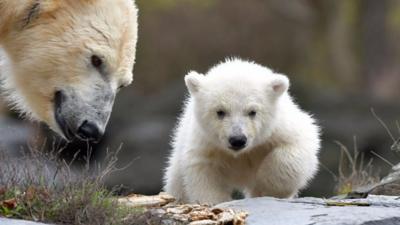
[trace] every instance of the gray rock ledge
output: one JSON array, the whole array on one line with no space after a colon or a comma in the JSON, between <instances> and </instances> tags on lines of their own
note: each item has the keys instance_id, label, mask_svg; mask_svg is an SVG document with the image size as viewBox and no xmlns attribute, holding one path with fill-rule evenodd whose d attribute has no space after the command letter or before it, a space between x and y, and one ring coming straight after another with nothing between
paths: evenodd
<instances>
[{"instance_id":1,"label":"gray rock ledge","mask_svg":"<svg viewBox=\"0 0 400 225\"><path fill-rule=\"evenodd\" d=\"M223 208L230 208L247 211L249 214L247 221L247 225L341 225L400 225L400 197L392 196L376 196L372 195L365 199L337 200L331 199L309 198L290 199L290 200L270 198L269 197L252 199L247 199L224 203L217 206Z\"/></svg>"},{"instance_id":2,"label":"gray rock ledge","mask_svg":"<svg viewBox=\"0 0 400 225\"><path fill-rule=\"evenodd\" d=\"M2 218L0 218L0 225L46 225L42 223L30 222L31 221L18 220Z\"/></svg>"}]
</instances>

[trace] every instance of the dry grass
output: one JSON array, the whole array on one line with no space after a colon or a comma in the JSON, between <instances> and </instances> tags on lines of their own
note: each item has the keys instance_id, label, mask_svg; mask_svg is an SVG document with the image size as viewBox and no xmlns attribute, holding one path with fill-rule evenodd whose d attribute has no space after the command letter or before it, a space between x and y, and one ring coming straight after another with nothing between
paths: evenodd
<instances>
[{"instance_id":1,"label":"dry grass","mask_svg":"<svg viewBox=\"0 0 400 225\"><path fill-rule=\"evenodd\" d=\"M345 146L339 142L335 142L340 148L341 152L339 164L338 169L338 175L335 175L335 179L337 180L336 193L339 194L347 194L351 192L363 189L365 190L378 184L382 181L379 175L379 170L373 167L372 163L372 159L365 163L364 154L359 152L357 146L357 140L358 139L354 138L354 144L352 152ZM380 124L385 130L389 136L393 143L391 147L391 151L396 155L396 154L400 153L400 131L400 125L398 121L396 121L396 126L398 134L397 136L393 133L382 119L375 113L374 109L371 109L371 113ZM394 169L395 165L388 160L376 153L372 151L371 153L375 155L375 156L389 165Z\"/></svg>"},{"instance_id":2,"label":"dry grass","mask_svg":"<svg viewBox=\"0 0 400 225\"><path fill-rule=\"evenodd\" d=\"M87 154L86 161L84 168L78 171L74 171L71 165L76 157L70 162L66 162L58 157L62 150L55 152L47 153L31 148L29 152L18 158L12 158L4 154L0 155L0 216L59 224L85 225L114 224L134 224L129 218L138 211L119 205L113 197L113 192L104 187L103 183L103 179L114 171L119 170L115 167L118 151L107 155L106 165L94 164L89 164L90 153Z\"/></svg>"},{"instance_id":3,"label":"dry grass","mask_svg":"<svg viewBox=\"0 0 400 225\"><path fill-rule=\"evenodd\" d=\"M396 121L396 126L398 134L398 135L397 139L396 136L389 128L383 120L378 116L374 110L375 109L371 109L371 111L373 115L385 130L393 142L392 147L391 145L391 150L396 153L400 153L400 126L399 121Z\"/></svg>"},{"instance_id":4,"label":"dry grass","mask_svg":"<svg viewBox=\"0 0 400 225\"><path fill-rule=\"evenodd\" d=\"M342 194L346 194L363 187L367 187L376 184L380 181L379 172L374 169L372 163L372 159L367 162L365 162L364 154L360 153L357 148L357 142L355 137L354 142L353 153L345 146L339 142L335 142L340 148L341 153L338 168L338 175L334 177L337 180L336 193L340 195Z\"/></svg>"}]
</instances>

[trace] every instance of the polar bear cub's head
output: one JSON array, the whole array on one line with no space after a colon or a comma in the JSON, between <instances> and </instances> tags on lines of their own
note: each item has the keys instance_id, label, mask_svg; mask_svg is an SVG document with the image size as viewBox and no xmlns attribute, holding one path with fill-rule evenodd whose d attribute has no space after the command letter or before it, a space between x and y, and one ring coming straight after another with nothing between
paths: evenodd
<instances>
[{"instance_id":1,"label":"polar bear cub's head","mask_svg":"<svg viewBox=\"0 0 400 225\"><path fill-rule=\"evenodd\" d=\"M1 42L10 64L8 75L4 79L4 85L10 101L17 109L31 118L45 122L54 130L66 138L71 139L76 136L85 139L99 140L103 133L111 112L115 96L119 89L131 83L137 40L137 10L133 0L47 0L43 1L19 1L7 3L5 10L21 10L11 17L7 29L7 34L1 34Z\"/></svg>"},{"instance_id":2,"label":"polar bear cub's head","mask_svg":"<svg viewBox=\"0 0 400 225\"><path fill-rule=\"evenodd\" d=\"M237 59L232 59L220 64L211 69L206 75L202 75L195 72L191 72L185 77L185 81L191 95L194 106L194 114L198 124L203 133L217 148L226 150L234 154L248 150L266 141L271 134L274 125L279 99L287 92L289 85L288 77L277 74L266 68L251 62L248 62Z\"/></svg>"}]
</instances>

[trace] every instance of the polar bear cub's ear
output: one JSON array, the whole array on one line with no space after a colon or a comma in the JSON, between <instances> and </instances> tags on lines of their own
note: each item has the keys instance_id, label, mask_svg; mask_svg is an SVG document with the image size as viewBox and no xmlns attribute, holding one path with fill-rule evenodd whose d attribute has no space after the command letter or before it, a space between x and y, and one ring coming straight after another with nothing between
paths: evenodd
<instances>
[{"instance_id":1,"label":"polar bear cub's ear","mask_svg":"<svg viewBox=\"0 0 400 225\"><path fill-rule=\"evenodd\" d=\"M289 80L287 77L287 76L279 74L274 74L272 80L269 85L269 87L271 87L274 94L274 96L278 97L285 93L287 91L288 91L290 84Z\"/></svg>"},{"instance_id":2,"label":"polar bear cub's ear","mask_svg":"<svg viewBox=\"0 0 400 225\"><path fill-rule=\"evenodd\" d=\"M196 94L200 89L202 84L203 78L204 80L204 75L198 73L194 71L190 71L185 77L185 82L188 89L191 95L192 95Z\"/></svg>"}]
</instances>

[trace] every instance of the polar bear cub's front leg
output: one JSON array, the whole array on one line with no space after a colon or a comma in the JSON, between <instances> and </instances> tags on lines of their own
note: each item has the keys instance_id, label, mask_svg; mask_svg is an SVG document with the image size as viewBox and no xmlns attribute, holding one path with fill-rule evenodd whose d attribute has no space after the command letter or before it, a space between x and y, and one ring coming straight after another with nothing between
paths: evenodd
<instances>
[{"instance_id":1,"label":"polar bear cub's front leg","mask_svg":"<svg viewBox=\"0 0 400 225\"><path fill-rule=\"evenodd\" d=\"M187 202L197 203L216 204L221 202L225 202L231 200L231 193L230 189L232 189L224 180L218 173L218 171L210 165L205 164L203 165L197 165L188 167L183 178L184 182L185 193L188 193L188 197Z\"/></svg>"},{"instance_id":2,"label":"polar bear cub's front leg","mask_svg":"<svg viewBox=\"0 0 400 225\"><path fill-rule=\"evenodd\" d=\"M184 150L177 147L173 151L179 151L170 158L169 165L166 170L165 177L165 185L164 190L175 197L178 202L204 203L213 204L230 200L230 187L223 181L223 177L218 169L208 163L206 159L200 160L202 156L194 157L195 153L191 153L190 157L184 157L188 154L178 154L184 152ZM197 151L189 147L190 151Z\"/></svg>"},{"instance_id":3,"label":"polar bear cub's front leg","mask_svg":"<svg viewBox=\"0 0 400 225\"><path fill-rule=\"evenodd\" d=\"M248 189L248 191L251 197L273 196L280 198L289 198L296 197L300 189L307 185L307 183L314 175L317 170L318 162L317 154L308 154L307 150L312 149L316 149L316 146L311 146L306 143L302 142L292 145L279 147L266 156L257 173L255 185Z\"/></svg>"}]
</instances>

